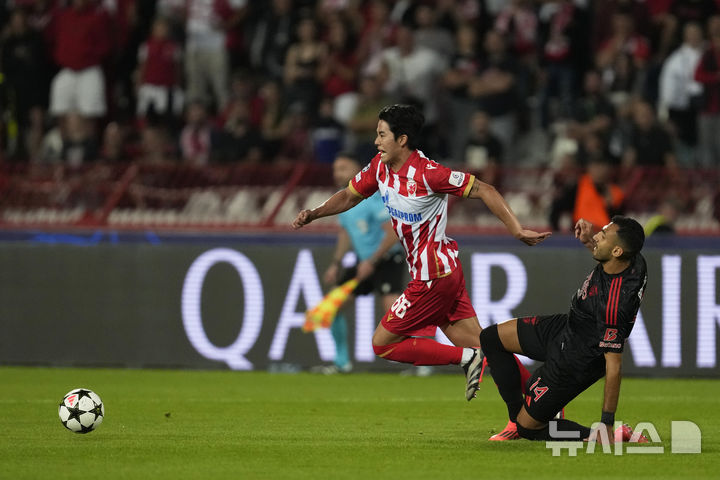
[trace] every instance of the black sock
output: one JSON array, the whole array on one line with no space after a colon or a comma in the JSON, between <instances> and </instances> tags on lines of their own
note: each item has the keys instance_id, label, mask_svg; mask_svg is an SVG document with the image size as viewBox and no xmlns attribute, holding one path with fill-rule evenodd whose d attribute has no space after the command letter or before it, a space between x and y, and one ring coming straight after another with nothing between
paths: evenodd
<instances>
[{"instance_id":1,"label":"black sock","mask_svg":"<svg viewBox=\"0 0 720 480\"><path fill-rule=\"evenodd\" d=\"M557 432L555 437L551 436L550 427L550 423L541 429L536 430L528 429L518 424L517 429L521 437L532 440L559 441L581 441L589 437L591 429L570 420L565 419L551 420L556 423L555 432ZM560 433L565 431L565 436ZM577 433L579 431L579 437Z\"/></svg>"},{"instance_id":2,"label":"black sock","mask_svg":"<svg viewBox=\"0 0 720 480\"><path fill-rule=\"evenodd\" d=\"M482 350L492 370L492 377L498 388L500 394L507 406L510 420L515 422L518 414L523 404L523 396L520 384L521 382L521 376L513 354L505 350L499 337L497 325L493 325L481 331L480 338Z\"/></svg>"}]
</instances>

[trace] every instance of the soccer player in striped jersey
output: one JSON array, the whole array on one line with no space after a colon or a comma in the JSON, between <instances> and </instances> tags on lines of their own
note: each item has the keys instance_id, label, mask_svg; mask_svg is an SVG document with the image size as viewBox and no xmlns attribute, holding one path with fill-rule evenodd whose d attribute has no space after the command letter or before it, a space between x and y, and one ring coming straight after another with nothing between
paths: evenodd
<instances>
[{"instance_id":1,"label":"soccer player in striped jersey","mask_svg":"<svg viewBox=\"0 0 720 480\"><path fill-rule=\"evenodd\" d=\"M569 313L519 318L486 328L481 333L481 344L499 391L508 408L510 422L497 439L514 439L522 437L535 440L582 440L590 437L591 429L563 418L551 428L549 422L570 401L605 375L604 398L601 419L609 440L630 440L633 431L626 425L618 428L618 433L613 433L614 417L619 398L623 346L632 329L644 292L647 280L647 269L645 260L640 252L644 243L644 230L636 220L621 216L614 216L610 223L593 235L593 225L581 218L575 226L575 235L590 251L598 263L572 298ZM533 373L527 383L527 393L524 398L518 384L520 376L513 358L515 352L546 363ZM638 441L648 441L641 435Z\"/></svg>"},{"instance_id":2,"label":"soccer player in striped jersey","mask_svg":"<svg viewBox=\"0 0 720 480\"><path fill-rule=\"evenodd\" d=\"M378 191L391 218L392 225L403 246L412 280L383 317L373 336L372 343L376 355L385 359L418 365L460 364L466 373L466 400L471 400L476 394L482 369L482 352L478 347L481 328L467 292L458 254L458 243L446 236L448 194L482 200L503 223L514 237L528 245L536 245L549 236L550 232L540 233L523 228L506 202L493 186L480 181L470 174L452 170L431 160L415 147L425 118L411 105L392 105L381 109L375 143L379 152L364 169L351 180L346 188L338 192L314 209L301 211L293 223L293 228L299 228L319 218L337 214L352 208ZM445 345L425 337L433 335L438 326L455 346Z\"/></svg>"}]
</instances>

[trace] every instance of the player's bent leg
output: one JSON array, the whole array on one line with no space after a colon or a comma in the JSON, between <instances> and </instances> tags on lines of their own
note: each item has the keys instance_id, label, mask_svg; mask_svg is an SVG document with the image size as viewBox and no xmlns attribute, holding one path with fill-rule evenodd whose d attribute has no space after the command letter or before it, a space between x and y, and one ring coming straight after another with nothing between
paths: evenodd
<instances>
[{"instance_id":1,"label":"player's bent leg","mask_svg":"<svg viewBox=\"0 0 720 480\"><path fill-rule=\"evenodd\" d=\"M511 422L516 422L517 416L523 405L524 396L523 398L520 370L513 354L505 349L499 335L499 325L492 325L482 331L480 337L482 349L492 370L492 377L498 388L500 394L507 406L509 418Z\"/></svg>"},{"instance_id":2,"label":"player's bent leg","mask_svg":"<svg viewBox=\"0 0 720 480\"><path fill-rule=\"evenodd\" d=\"M380 323L373 336L372 342L374 351L377 356L390 360L417 365L438 365L461 364L464 358L472 356L474 350L442 344L432 339L402 336L389 331Z\"/></svg>"},{"instance_id":3,"label":"player's bent leg","mask_svg":"<svg viewBox=\"0 0 720 480\"><path fill-rule=\"evenodd\" d=\"M480 335L482 328L479 323L477 317L473 317L446 323L440 327L443 332L453 344L459 347L464 347L477 348L480 344Z\"/></svg>"},{"instance_id":4,"label":"player's bent leg","mask_svg":"<svg viewBox=\"0 0 720 480\"><path fill-rule=\"evenodd\" d=\"M560 441L579 440L583 440L589 437L591 429L587 427L567 419L561 419L553 420L549 423L542 422L532 417L523 406L517 416L517 430L519 435L523 438L531 440Z\"/></svg>"},{"instance_id":5,"label":"player's bent leg","mask_svg":"<svg viewBox=\"0 0 720 480\"><path fill-rule=\"evenodd\" d=\"M498 335L501 343L506 351L518 354L524 354L520 341L517 328L518 319L514 319L498 324L497 323ZM520 373L520 383L523 394L527 394L526 388L527 386L527 381L530 377L530 373L517 356L513 356Z\"/></svg>"},{"instance_id":6,"label":"player's bent leg","mask_svg":"<svg viewBox=\"0 0 720 480\"><path fill-rule=\"evenodd\" d=\"M504 349L509 352L523 354L517 330L517 319L513 319L496 325L499 339Z\"/></svg>"}]
</instances>

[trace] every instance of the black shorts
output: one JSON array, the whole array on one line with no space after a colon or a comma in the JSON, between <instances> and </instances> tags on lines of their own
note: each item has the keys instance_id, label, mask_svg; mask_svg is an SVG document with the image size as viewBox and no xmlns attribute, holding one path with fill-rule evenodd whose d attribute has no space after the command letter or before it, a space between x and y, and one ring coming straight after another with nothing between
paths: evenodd
<instances>
[{"instance_id":1,"label":"black shorts","mask_svg":"<svg viewBox=\"0 0 720 480\"><path fill-rule=\"evenodd\" d=\"M583 382L565 377L561 379L554 373L553 362L560 356L561 344L560 335L567 321L567 314L517 318L517 330L519 342L524 354L532 359L547 362L533 372L527 383L527 395L525 399L525 408L532 418L541 422L548 422L572 400L597 380L596 376L588 376Z\"/></svg>"},{"instance_id":2,"label":"black shorts","mask_svg":"<svg viewBox=\"0 0 720 480\"><path fill-rule=\"evenodd\" d=\"M376 264L374 272L371 276L362 281L357 287L354 292L355 295L366 295L375 292L382 295L393 293L400 294L404 290L407 283L406 276L407 269L404 257L402 253L395 253L384 256L382 260ZM341 276L339 285L356 276L357 268L354 266L344 270Z\"/></svg>"}]
</instances>

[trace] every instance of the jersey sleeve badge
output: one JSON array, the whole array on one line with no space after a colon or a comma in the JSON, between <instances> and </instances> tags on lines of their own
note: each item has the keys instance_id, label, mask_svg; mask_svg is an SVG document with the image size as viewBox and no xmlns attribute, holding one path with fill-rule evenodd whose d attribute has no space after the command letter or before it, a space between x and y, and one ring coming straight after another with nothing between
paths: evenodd
<instances>
[{"instance_id":1,"label":"jersey sleeve badge","mask_svg":"<svg viewBox=\"0 0 720 480\"><path fill-rule=\"evenodd\" d=\"M460 187L463 185L465 178L465 173L457 171L452 171L448 179L449 184L456 187Z\"/></svg>"}]
</instances>

